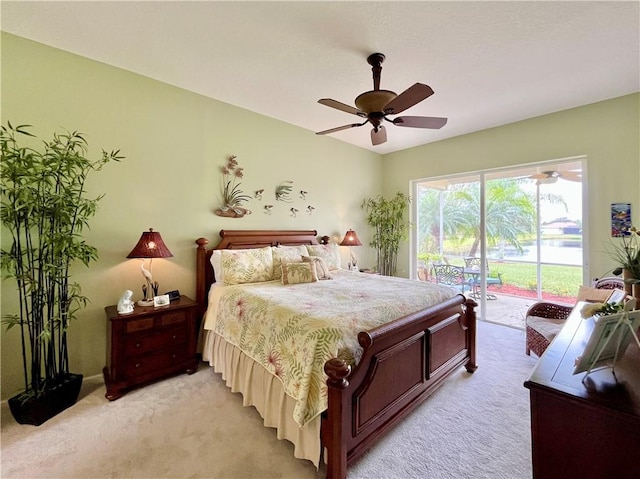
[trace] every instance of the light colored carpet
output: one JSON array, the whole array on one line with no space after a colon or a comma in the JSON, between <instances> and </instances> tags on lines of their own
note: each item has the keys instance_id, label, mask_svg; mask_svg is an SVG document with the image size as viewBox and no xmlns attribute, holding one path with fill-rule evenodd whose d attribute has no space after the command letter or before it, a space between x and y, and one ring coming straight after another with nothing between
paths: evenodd
<instances>
[{"instance_id":1,"label":"light colored carpet","mask_svg":"<svg viewBox=\"0 0 640 479\"><path fill-rule=\"evenodd\" d=\"M317 471L309 462L293 458L291 443L277 440L274 429L266 429L254 408L243 408L240 395L231 393L211 368L203 365L195 375L180 375L131 392L113 403L104 398L105 389L100 378L86 379L78 404L38 427L17 425L11 416L5 401L2 405L1 452L1 478L324 478L324 467ZM349 478L411 478L530 479L531 471L528 391L522 386L536 360L524 355L524 332L479 321L478 326L478 370L472 375L461 369L437 392L349 469Z\"/></svg>"}]
</instances>

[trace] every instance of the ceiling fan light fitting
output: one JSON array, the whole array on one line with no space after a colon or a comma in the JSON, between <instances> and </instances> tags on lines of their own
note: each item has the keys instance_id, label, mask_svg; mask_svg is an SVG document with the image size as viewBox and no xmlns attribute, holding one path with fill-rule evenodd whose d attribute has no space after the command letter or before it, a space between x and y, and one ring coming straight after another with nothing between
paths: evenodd
<instances>
[{"instance_id":1,"label":"ceiling fan light fitting","mask_svg":"<svg viewBox=\"0 0 640 479\"><path fill-rule=\"evenodd\" d=\"M369 114L373 112L384 112L384 107L391 101L396 98L397 94L395 92L387 90L373 90L360 94L355 100L355 104L358 109Z\"/></svg>"}]
</instances>

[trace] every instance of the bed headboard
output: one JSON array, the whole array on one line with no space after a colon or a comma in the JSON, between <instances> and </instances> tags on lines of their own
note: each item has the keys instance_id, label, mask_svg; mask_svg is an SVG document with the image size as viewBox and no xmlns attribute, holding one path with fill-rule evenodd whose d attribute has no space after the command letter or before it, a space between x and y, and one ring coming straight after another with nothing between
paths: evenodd
<instances>
[{"instance_id":1,"label":"bed headboard","mask_svg":"<svg viewBox=\"0 0 640 479\"><path fill-rule=\"evenodd\" d=\"M209 289L215 280L210 260L212 251L222 249L243 249L258 248L268 246L318 244L317 230L221 230L219 234L222 240L213 248L207 249L209 241L205 238L199 238L195 241L198 246L197 253L196 299L202 315L206 309Z\"/></svg>"}]
</instances>

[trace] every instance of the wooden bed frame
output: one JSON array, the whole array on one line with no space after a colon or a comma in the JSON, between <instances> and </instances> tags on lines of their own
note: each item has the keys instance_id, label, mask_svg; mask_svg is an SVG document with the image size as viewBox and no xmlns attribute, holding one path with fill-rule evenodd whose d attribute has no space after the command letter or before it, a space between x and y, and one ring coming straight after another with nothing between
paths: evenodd
<instances>
[{"instance_id":1,"label":"wooden bed frame","mask_svg":"<svg viewBox=\"0 0 640 479\"><path fill-rule=\"evenodd\" d=\"M459 294L448 301L403 317L371 330L359 333L358 340L364 351L360 362L354 369L338 358L329 360L324 368L328 378L328 408L321 416L321 441L327 453L327 478L346 478L347 467L370 447L386 432L411 412L441 385L446 379L463 365L469 373L477 370L475 348L476 325L475 302ZM230 249L253 248L268 246L318 244L316 230L221 230L221 242L213 249ZM209 287L215 281L210 261L212 249L207 249L208 240L200 237L197 242L197 287L196 298L202 315L206 307Z\"/></svg>"}]
</instances>

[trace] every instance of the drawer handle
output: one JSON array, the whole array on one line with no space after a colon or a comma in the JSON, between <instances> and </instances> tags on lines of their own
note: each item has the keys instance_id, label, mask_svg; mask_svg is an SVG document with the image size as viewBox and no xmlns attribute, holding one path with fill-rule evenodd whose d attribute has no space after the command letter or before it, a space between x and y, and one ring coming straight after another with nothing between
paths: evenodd
<instances>
[{"instance_id":1,"label":"drawer handle","mask_svg":"<svg viewBox=\"0 0 640 479\"><path fill-rule=\"evenodd\" d=\"M140 367L140 363L136 363L135 367L138 368Z\"/></svg>"},{"instance_id":2,"label":"drawer handle","mask_svg":"<svg viewBox=\"0 0 640 479\"><path fill-rule=\"evenodd\" d=\"M177 337L177 336L175 333L173 336L174 341L176 339Z\"/></svg>"},{"instance_id":3,"label":"drawer handle","mask_svg":"<svg viewBox=\"0 0 640 479\"><path fill-rule=\"evenodd\" d=\"M137 343L136 344L136 348L140 348L141 347L141 343L139 342Z\"/></svg>"}]
</instances>

